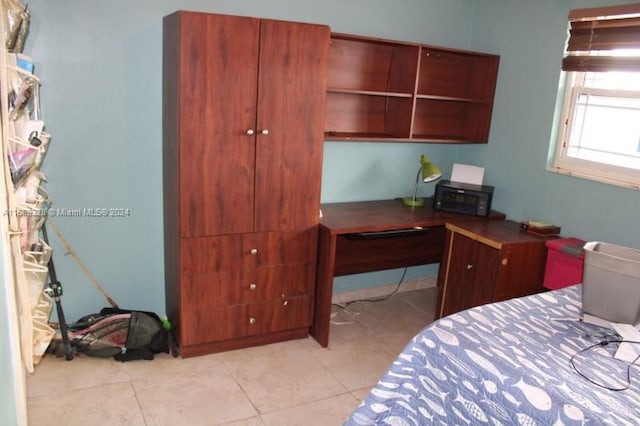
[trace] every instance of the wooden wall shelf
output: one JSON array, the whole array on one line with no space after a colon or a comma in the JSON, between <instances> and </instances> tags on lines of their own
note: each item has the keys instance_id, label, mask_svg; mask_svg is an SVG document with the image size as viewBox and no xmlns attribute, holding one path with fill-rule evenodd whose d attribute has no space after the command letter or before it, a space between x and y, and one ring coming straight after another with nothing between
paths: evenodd
<instances>
[{"instance_id":1,"label":"wooden wall shelf","mask_svg":"<svg viewBox=\"0 0 640 426\"><path fill-rule=\"evenodd\" d=\"M325 126L325 138L329 140L433 142L444 143L487 143L499 62L499 56L484 53L341 34L332 32L329 58Z\"/></svg>"}]
</instances>

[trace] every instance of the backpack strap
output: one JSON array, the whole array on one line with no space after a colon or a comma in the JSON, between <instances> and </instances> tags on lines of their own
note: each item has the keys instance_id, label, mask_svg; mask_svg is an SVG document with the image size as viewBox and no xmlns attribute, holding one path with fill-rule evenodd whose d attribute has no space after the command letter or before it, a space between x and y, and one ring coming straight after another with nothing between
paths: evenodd
<instances>
[{"instance_id":1,"label":"backpack strap","mask_svg":"<svg viewBox=\"0 0 640 426\"><path fill-rule=\"evenodd\" d=\"M113 355L113 358L118 361L124 362L128 361L144 359L145 360L154 360L154 353L147 347L139 349L129 350Z\"/></svg>"}]
</instances>

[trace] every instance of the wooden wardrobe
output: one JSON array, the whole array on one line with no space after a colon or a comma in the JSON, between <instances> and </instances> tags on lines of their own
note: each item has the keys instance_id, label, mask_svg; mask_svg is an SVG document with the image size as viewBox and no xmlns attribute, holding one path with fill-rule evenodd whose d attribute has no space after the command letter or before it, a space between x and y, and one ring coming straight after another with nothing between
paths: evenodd
<instances>
[{"instance_id":1,"label":"wooden wardrobe","mask_svg":"<svg viewBox=\"0 0 640 426\"><path fill-rule=\"evenodd\" d=\"M330 30L328 26L205 13L178 11L164 18L163 29L163 162L166 311L176 331L182 357L186 357L307 336L312 319L323 150L324 115Z\"/></svg>"}]
</instances>

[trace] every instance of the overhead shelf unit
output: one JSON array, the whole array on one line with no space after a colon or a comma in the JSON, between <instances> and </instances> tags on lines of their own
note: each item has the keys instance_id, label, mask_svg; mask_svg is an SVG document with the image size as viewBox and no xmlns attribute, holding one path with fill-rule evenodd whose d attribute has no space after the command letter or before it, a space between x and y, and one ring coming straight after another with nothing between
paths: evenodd
<instances>
[{"instance_id":1,"label":"overhead shelf unit","mask_svg":"<svg viewBox=\"0 0 640 426\"><path fill-rule=\"evenodd\" d=\"M499 62L499 56L483 53L342 34L332 33L329 58L325 126L325 140L434 142L445 143L487 143Z\"/></svg>"}]
</instances>

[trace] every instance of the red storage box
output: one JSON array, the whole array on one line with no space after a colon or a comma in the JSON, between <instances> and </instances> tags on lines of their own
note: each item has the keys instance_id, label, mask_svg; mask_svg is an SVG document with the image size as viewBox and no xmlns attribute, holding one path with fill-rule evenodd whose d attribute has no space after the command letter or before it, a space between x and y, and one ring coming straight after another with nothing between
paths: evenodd
<instances>
[{"instance_id":1,"label":"red storage box","mask_svg":"<svg viewBox=\"0 0 640 426\"><path fill-rule=\"evenodd\" d=\"M544 287L551 290L558 289L583 282L582 281L583 273L584 255L583 248L585 241L575 238L561 238L546 241L546 246L548 250L544 280Z\"/></svg>"}]
</instances>

